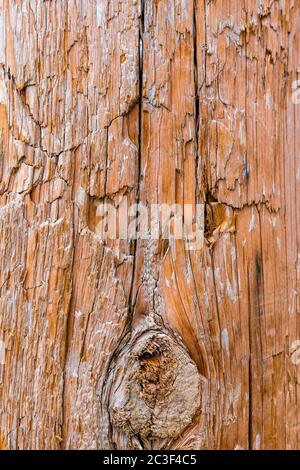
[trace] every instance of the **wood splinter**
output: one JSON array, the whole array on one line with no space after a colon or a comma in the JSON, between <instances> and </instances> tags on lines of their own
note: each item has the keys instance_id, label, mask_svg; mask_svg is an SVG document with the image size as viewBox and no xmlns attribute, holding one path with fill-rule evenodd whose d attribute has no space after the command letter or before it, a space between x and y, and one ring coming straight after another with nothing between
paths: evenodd
<instances>
[{"instance_id":1,"label":"wood splinter","mask_svg":"<svg viewBox=\"0 0 300 470\"><path fill-rule=\"evenodd\" d=\"M223 233L234 233L236 228L236 214L234 210L231 206L222 203L214 202L210 202L206 204L205 231L205 239L207 243L210 247L218 240Z\"/></svg>"}]
</instances>

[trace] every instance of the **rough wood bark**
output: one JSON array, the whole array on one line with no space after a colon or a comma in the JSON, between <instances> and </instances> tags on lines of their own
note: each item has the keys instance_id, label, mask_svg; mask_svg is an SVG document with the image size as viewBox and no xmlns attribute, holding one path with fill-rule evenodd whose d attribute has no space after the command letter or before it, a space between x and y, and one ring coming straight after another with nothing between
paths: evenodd
<instances>
[{"instance_id":1,"label":"rough wood bark","mask_svg":"<svg viewBox=\"0 0 300 470\"><path fill-rule=\"evenodd\" d=\"M0 0L0 339L5 351L0 352L0 447L10 449L174 449L299 449L299 365L292 357L300 339L299 316L300 261L299 246L299 130L300 108L293 98L300 68L299 50L300 6L298 0L125 0ZM97 207L105 200L118 206L122 196L131 204L205 204L205 244L203 250L187 251L183 239L170 244L162 240L111 240L104 243L97 232Z\"/></svg>"}]
</instances>

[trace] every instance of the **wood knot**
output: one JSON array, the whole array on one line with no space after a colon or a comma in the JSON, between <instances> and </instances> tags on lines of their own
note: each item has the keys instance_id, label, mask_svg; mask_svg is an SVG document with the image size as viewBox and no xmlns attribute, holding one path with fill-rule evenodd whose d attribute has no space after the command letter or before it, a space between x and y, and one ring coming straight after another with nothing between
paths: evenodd
<instances>
[{"instance_id":1,"label":"wood knot","mask_svg":"<svg viewBox=\"0 0 300 470\"><path fill-rule=\"evenodd\" d=\"M161 402L171 392L174 381L174 375L177 365L176 361L172 353L169 342L164 338L158 337L152 341L150 340L138 357L139 367L133 379L140 384L141 395L148 406L153 409L157 403Z\"/></svg>"},{"instance_id":2,"label":"wood knot","mask_svg":"<svg viewBox=\"0 0 300 470\"><path fill-rule=\"evenodd\" d=\"M201 377L195 364L183 347L165 333L158 331L147 331L140 336L123 350L117 362L112 380L109 404L109 411L112 425L114 429L130 437L136 436L147 448L151 447L150 441L166 439L172 440L178 437L192 422L201 405Z\"/></svg>"}]
</instances>

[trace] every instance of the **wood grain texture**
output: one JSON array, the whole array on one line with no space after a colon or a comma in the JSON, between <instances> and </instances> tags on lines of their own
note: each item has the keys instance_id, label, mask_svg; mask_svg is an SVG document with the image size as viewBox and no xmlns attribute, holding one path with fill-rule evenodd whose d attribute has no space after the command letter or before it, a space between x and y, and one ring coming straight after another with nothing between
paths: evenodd
<instances>
[{"instance_id":1,"label":"wood grain texture","mask_svg":"<svg viewBox=\"0 0 300 470\"><path fill-rule=\"evenodd\" d=\"M300 106L294 99L300 68L300 3L296 0L123 0L0 0L0 339L5 351L0 353L0 448L14 449L300 449L299 399L300 367L292 358L300 338L299 168ZM97 230L99 220L98 207L107 201L119 211L125 196L129 205L137 202L149 208L154 204L205 204L204 249L187 251L184 240L126 239L102 240Z\"/></svg>"}]
</instances>

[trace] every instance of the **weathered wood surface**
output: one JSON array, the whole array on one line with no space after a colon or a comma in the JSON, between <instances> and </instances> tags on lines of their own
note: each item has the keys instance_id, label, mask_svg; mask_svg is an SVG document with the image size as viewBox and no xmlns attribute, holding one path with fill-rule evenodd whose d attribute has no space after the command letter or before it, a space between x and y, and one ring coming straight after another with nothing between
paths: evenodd
<instances>
[{"instance_id":1,"label":"weathered wood surface","mask_svg":"<svg viewBox=\"0 0 300 470\"><path fill-rule=\"evenodd\" d=\"M0 365L0 447L10 449L127 449L131 448L240 449L298 449L300 437L299 404L299 364L291 359L300 336L299 311L300 256L299 251L300 107L293 98L300 69L300 3L296 0L247 0L243 2L224 0L0 0L0 338L6 351ZM103 200L117 204L121 196L127 196L129 203L206 204L205 247L199 251L187 251L181 239L171 246L161 240L116 240L103 243L97 231L97 207Z\"/></svg>"}]
</instances>

